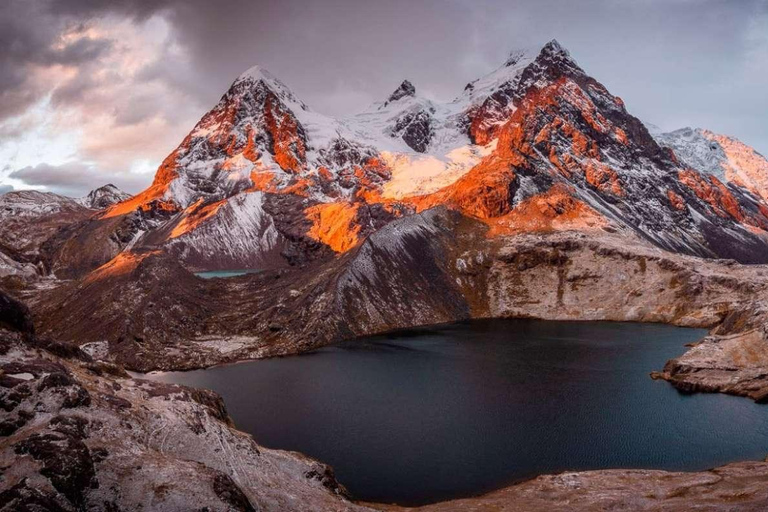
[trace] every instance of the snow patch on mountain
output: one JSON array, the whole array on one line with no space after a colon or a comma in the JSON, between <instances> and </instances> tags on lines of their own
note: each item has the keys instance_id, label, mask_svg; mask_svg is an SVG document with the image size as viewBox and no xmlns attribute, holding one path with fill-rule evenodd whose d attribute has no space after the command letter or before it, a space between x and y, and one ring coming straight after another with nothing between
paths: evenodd
<instances>
[{"instance_id":1,"label":"snow patch on mountain","mask_svg":"<svg viewBox=\"0 0 768 512\"><path fill-rule=\"evenodd\" d=\"M720 181L725 181L725 170L722 164L727 158L721 146L716 142L704 136L703 130L686 127L670 132L652 134L660 145L671 148L679 160L690 167L705 173L716 176Z\"/></svg>"},{"instance_id":2,"label":"snow patch on mountain","mask_svg":"<svg viewBox=\"0 0 768 512\"><path fill-rule=\"evenodd\" d=\"M484 157L492 153L497 144L497 139L485 146L480 146L468 144L455 148L443 156L429 155L417 155L385 151L381 154L387 164L392 171L392 178L383 185L383 196L387 198L400 199L410 196L423 195L435 192L455 182L464 175Z\"/></svg>"},{"instance_id":3,"label":"snow patch on mountain","mask_svg":"<svg viewBox=\"0 0 768 512\"><path fill-rule=\"evenodd\" d=\"M261 83L265 85L290 107L303 111L308 111L309 107L296 97L292 90L266 69L260 66L256 65L243 72L235 81L233 85L243 82L248 82L252 84Z\"/></svg>"},{"instance_id":4,"label":"snow patch on mountain","mask_svg":"<svg viewBox=\"0 0 768 512\"><path fill-rule=\"evenodd\" d=\"M726 179L734 182L752 191L768 201L768 160L758 152L735 138L716 134L704 129L703 135L720 146L727 159L720 165L725 169Z\"/></svg>"},{"instance_id":5,"label":"snow patch on mountain","mask_svg":"<svg viewBox=\"0 0 768 512\"><path fill-rule=\"evenodd\" d=\"M313 223L324 219L303 217L309 206L328 213L319 203L351 203L337 208L346 223L368 224L364 214L350 220L347 214L361 203L383 203L399 215L425 205L451 204L473 217L492 218L503 216L532 196L546 193L559 183L566 192L546 198L529 212L556 227L559 216L579 216L583 204L621 227L635 230L665 247L674 247L694 253L705 253L710 245L728 246L734 236L726 224L741 223L763 230L768 218L751 194L694 176L680 177L689 166L752 188L760 185L754 179L757 157L734 146L728 158L723 142L714 142L701 131L668 136L656 133L656 140L678 151L682 166L656 144L639 121L627 113L623 101L585 73L558 42L553 40L536 51L514 51L499 68L469 84L455 100L444 103L422 96L412 83L404 80L386 99L355 115L340 120L313 111L276 77L257 65L243 73L160 167L154 185L134 203L169 213L158 217L172 235L170 243L186 261L211 268L214 253L240 265L245 257L254 264L278 252L281 240L255 191L298 198L284 214ZM724 167L724 161L743 161L738 170ZM180 215L185 228L177 232ZM464 180L473 167L479 172ZM329 228L313 224L315 231Z\"/></svg>"},{"instance_id":6,"label":"snow patch on mountain","mask_svg":"<svg viewBox=\"0 0 768 512\"><path fill-rule=\"evenodd\" d=\"M510 92L518 86L526 69L541 55L568 55L555 41L538 51L514 51L501 67L470 84L453 102L440 103L421 96L414 85L406 80L385 100L356 115L343 119L337 119L315 112L298 98L286 85L264 68L255 66L240 75L215 107L205 115L174 154L167 175L170 182L163 185L162 198L186 209L201 197L209 201L220 200L256 186L254 173L271 173L260 182L259 189L280 190L304 179L305 193L314 200L325 202L352 198L360 186L378 186L379 178L364 171L364 177L355 169L371 165L372 158L380 157L390 165L394 182L381 192L388 197L400 198L411 191L416 194L451 184L488 152L483 147L492 139L482 140L483 145L473 145L468 132L468 110L482 104L501 89ZM515 108L506 92L489 108L499 110L489 123L502 123ZM341 180L344 186L333 185Z\"/></svg>"},{"instance_id":7,"label":"snow patch on mountain","mask_svg":"<svg viewBox=\"0 0 768 512\"><path fill-rule=\"evenodd\" d=\"M452 103L458 111L463 111L474 105L479 105L499 89L505 86L514 86L518 83L525 68L534 62L541 49L519 49L511 52L504 64L486 75L467 84L462 93Z\"/></svg>"},{"instance_id":8,"label":"snow patch on mountain","mask_svg":"<svg viewBox=\"0 0 768 512\"><path fill-rule=\"evenodd\" d=\"M17 261L0 251L0 278L12 275L29 276L34 276L38 274L38 269L33 263L21 262Z\"/></svg>"}]
</instances>

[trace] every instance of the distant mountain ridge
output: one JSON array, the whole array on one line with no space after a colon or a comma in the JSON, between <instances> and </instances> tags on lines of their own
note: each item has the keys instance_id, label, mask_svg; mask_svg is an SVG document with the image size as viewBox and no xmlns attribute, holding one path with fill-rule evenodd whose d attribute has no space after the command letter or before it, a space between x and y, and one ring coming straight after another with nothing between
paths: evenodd
<instances>
[{"instance_id":1,"label":"distant mountain ridge","mask_svg":"<svg viewBox=\"0 0 768 512\"><path fill-rule=\"evenodd\" d=\"M109 184L93 190L86 196L79 198L73 198L54 193L31 190L16 190L0 195L0 276L20 274L25 275L33 275L39 272L45 273L46 269L42 261L41 250L45 242L61 229L89 218L99 211L132 197L113 185Z\"/></svg>"},{"instance_id":2,"label":"distant mountain ridge","mask_svg":"<svg viewBox=\"0 0 768 512\"><path fill-rule=\"evenodd\" d=\"M716 134L706 129L685 127L671 132L654 134L660 145L670 147L681 161L692 168L714 176L723 182L733 183L750 191L768 201L768 160L754 149L735 138Z\"/></svg>"},{"instance_id":3,"label":"distant mountain ridge","mask_svg":"<svg viewBox=\"0 0 768 512\"><path fill-rule=\"evenodd\" d=\"M88 195L76 200L82 205L92 209L100 210L129 199L131 195L121 190L113 184L108 184L91 191Z\"/></svg>"}]
</instances>

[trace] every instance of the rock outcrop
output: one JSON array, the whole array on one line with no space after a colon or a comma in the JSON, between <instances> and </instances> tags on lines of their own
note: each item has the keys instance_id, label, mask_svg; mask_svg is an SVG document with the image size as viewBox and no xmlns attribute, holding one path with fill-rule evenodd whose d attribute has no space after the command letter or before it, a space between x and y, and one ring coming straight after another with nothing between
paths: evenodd
<instances>
[{"instance_id":1,"label":"rock outcrop","mask_svg":"<svg viewBox=\"0 0 768 512\"><path fill-rule=\"evenodd\" d=\"M235 430L220 397L213 392L135 379L118 366L93 360L84 353L53 342L35 338L25 307L0 291L0 467L0 511L35 510L60 511L81 510L203 510L262 511L313 510L349 511L366 509L347 500L330 467L302 455L259 447L249 435Z\"/></svg>"},{"instance_id":2,"label":"rock outcrop","mask_svg":"<svg viewBox=\"0 0 768 512\"><path fill-rule=\"evenodd\" d=\"M661 378L668 381L679 390L686 393L703 392L719 392L748 397L759 403L768 403L768 327L767 316L764 310L761 316L751 313L757 325L753 327L742 326L732 334L709 336L694 346L681 357L671 360L665 365L663 371L653 373L653 378Z\"/></svg>"},{"instance_id":3,"label":"rock outcrop","mask_svg":"<svg viewBox=\"0 0 768 512\"><path fill-rule=\"evenodd\" d=\"M113 184L108 184L91 191L88 195L79 199L78 202L84 206L92 209L99 210L105 209L112 205L129 199L131 195L121 190Z\"/></svg>"},{"instance_id":4,"label":"rock outcrop","mask_svg":"<svg viewBox=\"0 0 768 512\"><path fill-rule=\"evenodd\" d=\"M666 133L655 133L654 136L660 145L671 148L678 159L684 162L690 167L714 176L724 183L732 183L748 190L757 196L768 199L768 160L752 148L737 139L702 129L684 128Z\"/></svg>"}]
</instances>

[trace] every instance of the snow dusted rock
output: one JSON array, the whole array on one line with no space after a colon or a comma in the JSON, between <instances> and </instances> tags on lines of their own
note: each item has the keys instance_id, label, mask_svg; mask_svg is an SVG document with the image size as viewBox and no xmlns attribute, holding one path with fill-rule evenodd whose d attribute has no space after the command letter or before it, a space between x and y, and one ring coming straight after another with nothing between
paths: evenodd
<instances>
[{"instance_id":1,"label":"snow dusted rock","mask_svg":"<svg viewBox=\"0 0 768 512\"><path fill-rule=\"evenodd\" d=\"M661 146L668 147L673 150L677 158L692 168L715 176L722 181L725 181L725 170L721 164L726 160L726 156L720 145L704 136L703 130L686 127L670 132L663 132L653 133L654 137Z\"/></svg>"},{"instance_id":2,"label":"snow dusted rock","mask_svg":"<svg viewBox=\"0 0 768 512\"><path fill-rule=\"evenodd\" d=\"M513 52L500 68L469 84L457 99L444 104L421 97L411 82L404 80L386 100L341 121L314 112L280 81L258 66L244 73L162 166L152 187L132 200L116 206L109 216L160 201L187 218L212 210L226 198L256 191L305 197L304 213L312 222L306 234L342 253L363 240L355 234L366 227L356 215L357 203L380 204L397 216L444 203L493 226L492 235L511 230L589 226L633 231L665 248L697 255L731 257L751 262L764 260L768 243L768 205L750 195L745 178L728 188L717 178L703 177L660 148L644 126L627 112L623 103L584 71L556 40L537 50ZM187 250L198 253L212 249L190 233ZM529 218L543 205L554 212L555 221ZM258 252L264 248L253 244L248 247Z\"/></svg>"},{"instance_id":3,"label":"snow dusted rock","mask_svg":"<svg viewBox=\"0 0 768 512\"><path fill-rule=\"evenodd\" d=\"M679 159L687 165L703 173L710 174L725 183L731 183L747 189L764 200L768 200L768 160L752 148L734 138L718 134L702 129L684 128L670 132L654 134L660 145L671 148Z\"/></svg>"},{"instance_id":4,"label":"snow dusted rock","mask_svg":"<svg viewBox=\"0 0 768 512\"><path fill-rule=\"evenodd\" d=\"M414 97L416 93L416 89L410 81L404 80L398 87L389 97L383 105L384 108L390 103L397 101L407 96Z\"/></svg>"},{"instance_id":5,"label":"snow dusted rock","mask_svg":"<svg viewBox=\"0 0 768 512\"><path fill-rule=\"evenodd\" d=\"M406 113L397 119L391 133L393 137L401 137L406 144L415 151L422 153L426 151L433 135L432 124L432 114L435 112L425 109Z\"/></svg>"},{"instance_id":6,"label":"snow dusted rock","mask_svg":"<svg viewBox=\"0 0 768 512\"><path fill-rule=\"evenodd\" d=\"M95 360L106 360L109 355L109 343L105 341L97 341L95 342L85 343L79 347L82 351Z\"/></svg>"},{"instance_id":7,"label":"snow dusted rock","mask_svg":"<svg viewBox=\"0 0 768 512\"><path fill-rule=\"evenodd\" d=\"M386 101L376 109L377 118L388 117L384 122L387 126L383 131L392 137L402 139L414 152L423 153L427 150L435 131L432 126L435 122L433 118L436 110L431 101L416 97L416 88L406 79L389 97Z\"/></svg>"},{"instance_id":8,"label":"snow dusted rock","mask_svg":"<svg viewBox=\"0 0 768 512\"><path fill-rule=\"evenodd\" d=\"M474 125L477 134L491 134L497 137L496 150L453 183L434 193L413 199L418 208L446 204L487 222L495 233L561 229L586 229L593 226L632 231L667 249L697 255L730 257L749 262L764 261L767 242L768 211L742 188L727 188L718 180L708 178L681 166L658 146L641 122L627 112L622 101L581 70L561 47L553 43L543 49L537 58L516 75L518 86L528 90L520 100L507 96L512 117L503 125ZM501 99L483 102L489 111L498 112Z\"/></svg>"},{"instance_id":9,"label":"snow dusted rock","mask_svg":"<svg viewBox=\"0 0 768 512\"><path fill-rule=\"evenodd\" d=\"M40 217L56 213L64 213L74 211L79 211L83 209L77 200L64 196L48 192L43 192L32 190L22 190L9 192L0 196L0 218L5 219L12 217Z\"/></svg>"},{"instance_id":10,"label":"snow dusted rock","mask_svg":"<svg viewBox=\"0 0 768 512\"><path fill-rule=\"evenodd\" d=\"M280 253L286 246L286 240L277 230L273 218L264 210L264 194L260 192L239 194L196 210L187 211L173 230L166 244L170 253L176 256L191 267L208 269L249 268L259 268L276 264L280 261Z\"/></svg>"},{"instance_id":11,"label":"snow dusted rock","mask_svg":"<svg viewBox=\"0 0 768 512\"><path fill-rule=\"evenodd\" d=\"M88 208L99 210L104 209L112 205L129 199L131 195L123 191L111 184L106 185L93 190L86 196L77 200L77 202Z\"/></svg>"},{"instance_id":12,"label":"snow dusted rock","mask_svg":"<svg viewBox=\"0 0 768 512\"><path fill-rule=\"evenodd\" d=\"M16 260L11 257L0 250L0 278L8 276L21 276L30 277L38 275L38 269L34 264Z\"/></svg>"}]
</instances>

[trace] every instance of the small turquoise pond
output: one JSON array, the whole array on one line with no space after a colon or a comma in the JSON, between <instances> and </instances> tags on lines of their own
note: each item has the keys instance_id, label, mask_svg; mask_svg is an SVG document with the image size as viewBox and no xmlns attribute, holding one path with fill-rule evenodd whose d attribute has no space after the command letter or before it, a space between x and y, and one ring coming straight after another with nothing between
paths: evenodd
<instances>
[{"instance_id":1,"label":"small turquoise pond","mask_svg":"<svg viewBox=\"0 0 768 512\"><path fill-rule=\"evenodd\" d=\"M220 270L199 272L195 273L195 275L204 279L219 278L229 278L248 274L257 273L261 271L260 269L240 269L236 270Z\"/></svg>"}]
</instances>

